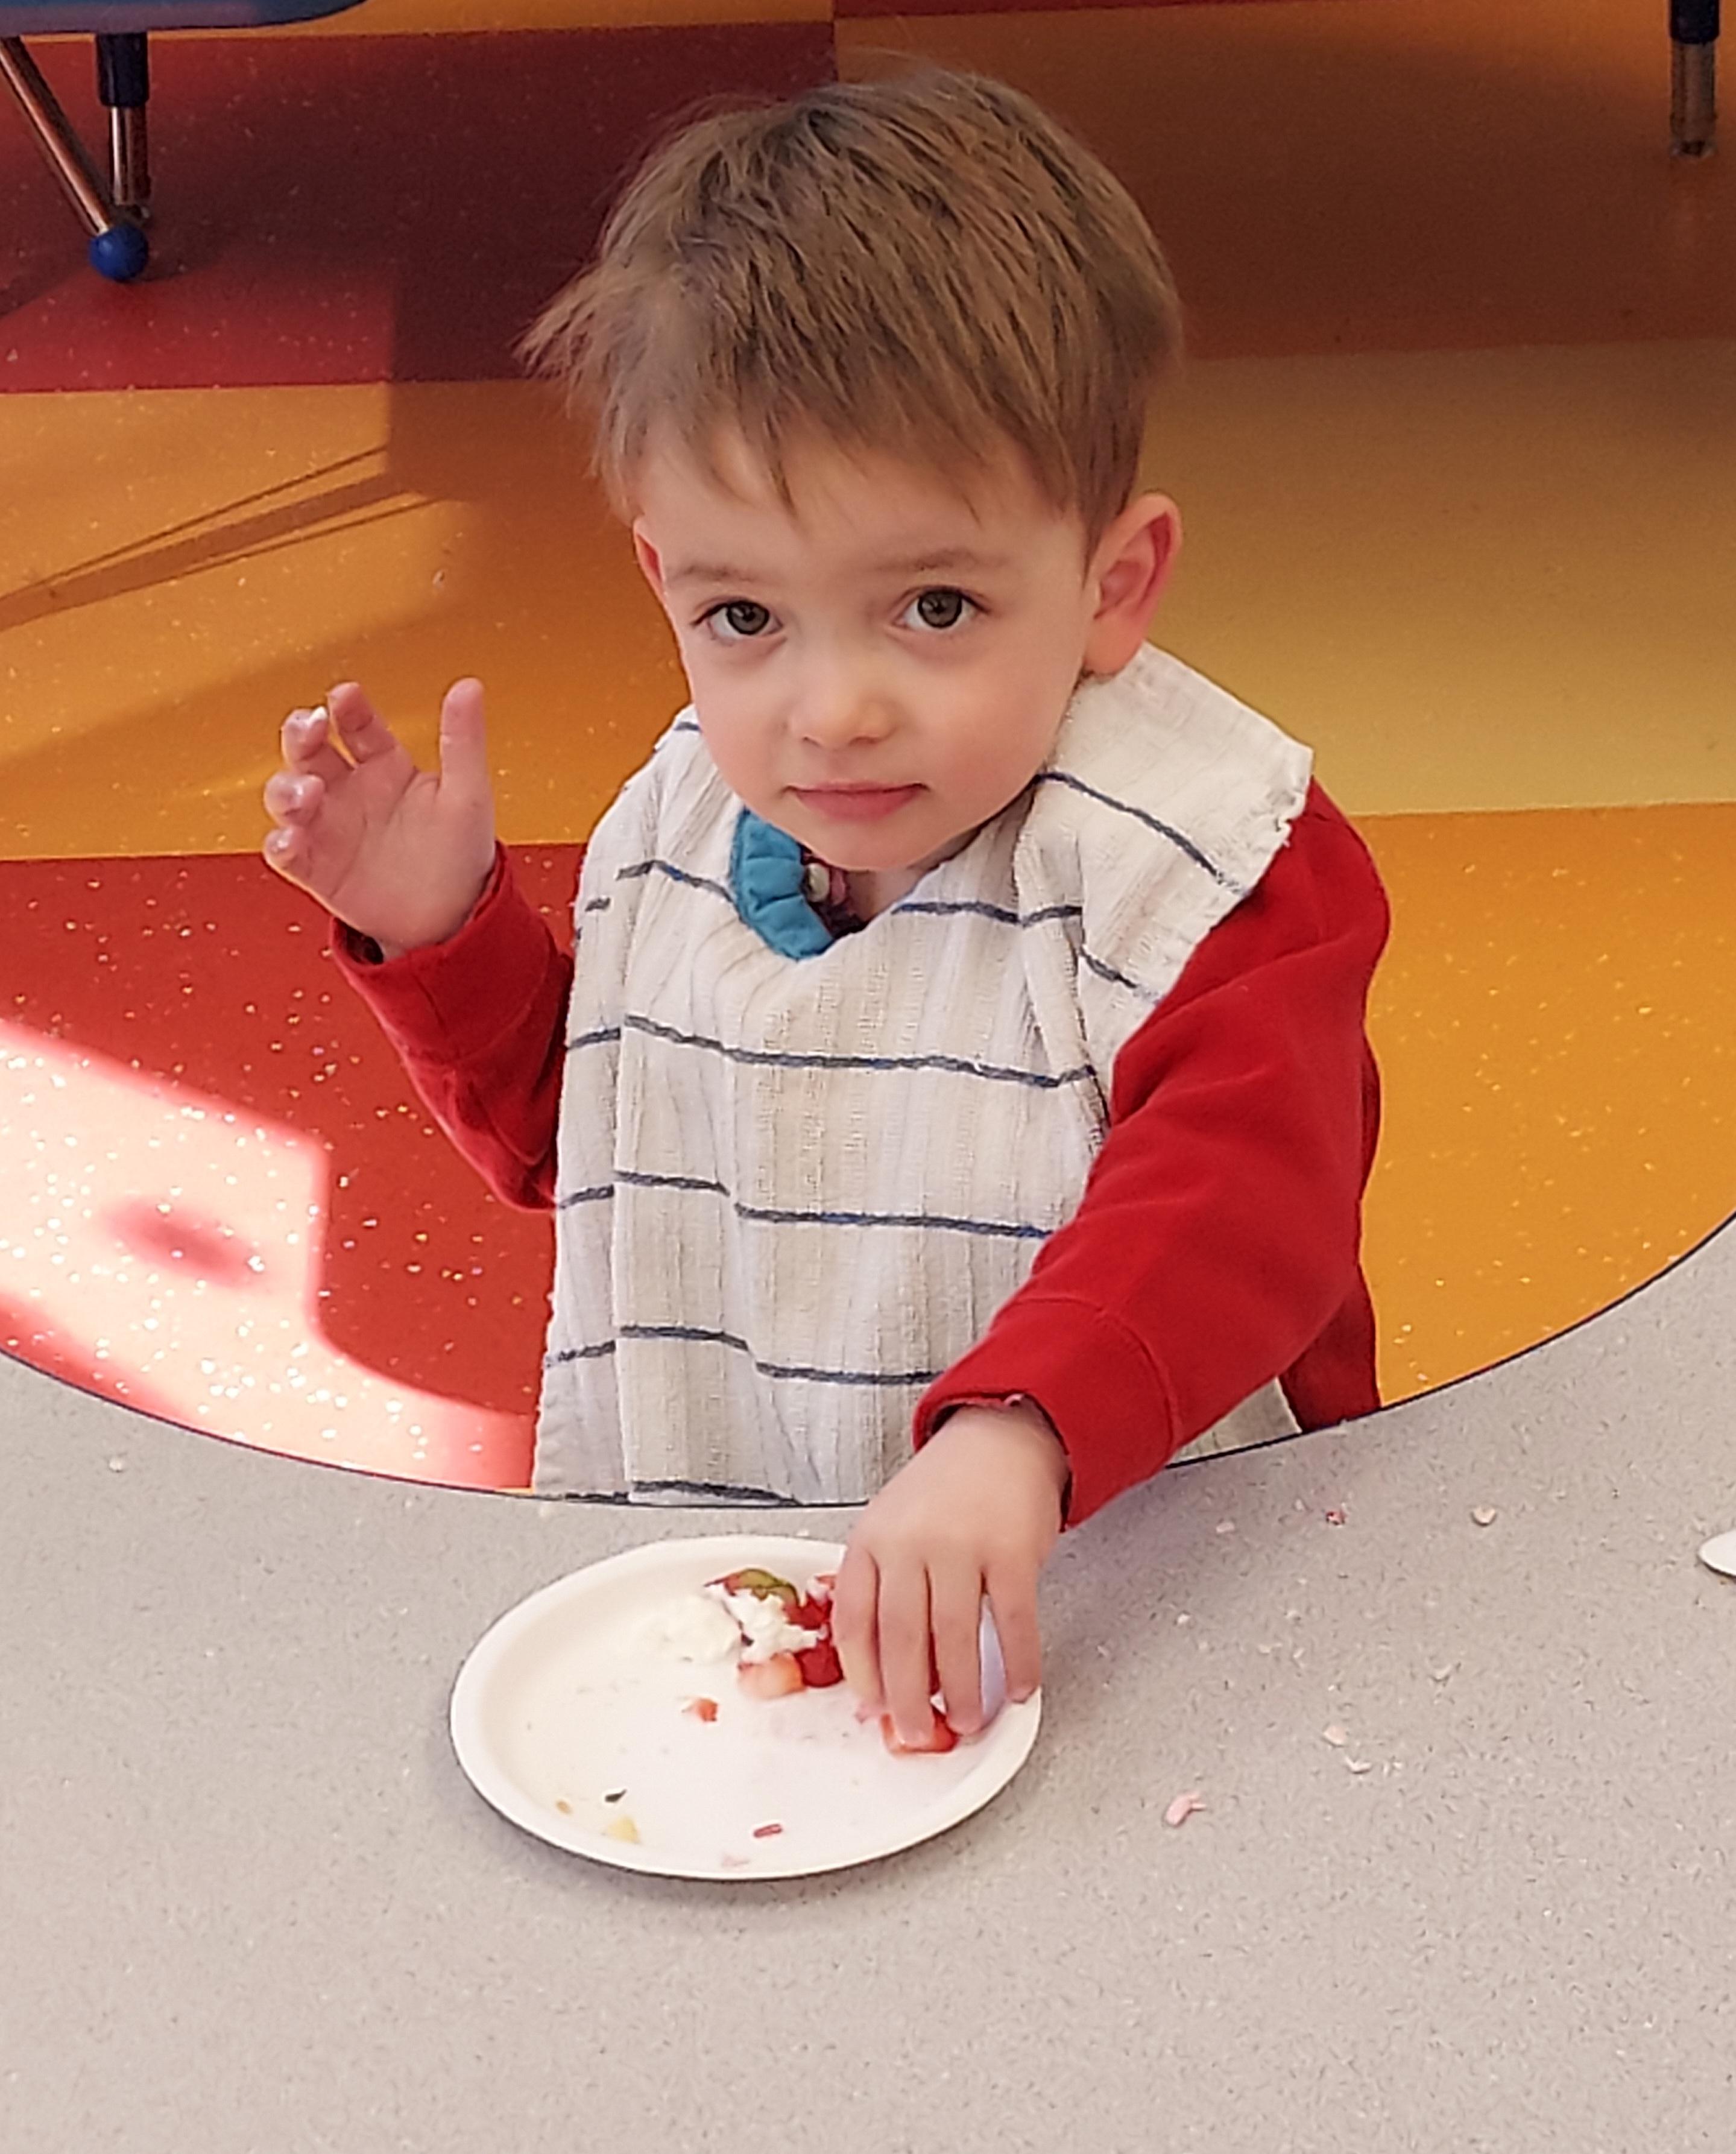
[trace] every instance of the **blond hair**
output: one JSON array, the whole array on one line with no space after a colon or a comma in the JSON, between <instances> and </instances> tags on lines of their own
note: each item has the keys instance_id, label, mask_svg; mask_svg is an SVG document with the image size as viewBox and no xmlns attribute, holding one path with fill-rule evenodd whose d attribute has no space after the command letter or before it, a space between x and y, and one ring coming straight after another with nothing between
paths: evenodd
<instances>
[{"instance_id":1,"label":"blond hair","mask_svg":"<svg viewBox=\"0 0 1736 2154\"><path fill-rule=\"evenodd\" d=\"M1180 351L1180 304L1160 249L1137 206L1101 162L1022 94L988 79L931 68L889 82L821 86L774 105L718 113L687 126L651 154L613 209L595 262L561 291L520 342L521 360L565 387L569 408L587 407L595 428L594 465L617 513L631 517L634 477L653 435L688 452L715 479L717 436L734 432L789 506L788 457L814 441L850 452L888 453L966 479L1010 447L1054 509L1081 516L1091 546L1133 495L1151 394Z\"/></svg>"}]
</instances>

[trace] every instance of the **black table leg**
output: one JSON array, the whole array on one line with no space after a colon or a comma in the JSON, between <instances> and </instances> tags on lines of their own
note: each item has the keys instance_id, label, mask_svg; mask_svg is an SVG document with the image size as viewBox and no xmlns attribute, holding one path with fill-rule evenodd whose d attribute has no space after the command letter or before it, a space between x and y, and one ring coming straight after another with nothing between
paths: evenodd
<instances>
[{"instance_id":1,"label":"black table leg","mask_svg":"<svg viewBox=\"0 0 1736 2154\"><path fill-rule=\"evenodd\" d=\"M1712 152L1716 127L1716 53L1720 26L1720 0L1671 0L1670 26L1672 50L1672 146L1677 155L1702 158Z\"/></svg>"},{"instance_id":2,"label":"black table leg","mask_svg":"<svg viewBox=\"0 0 1736 2154\"><path fill-rule=\"evenodd\" d=\"M142 218L148 216L151 189L146 133L146 108L149 94L148 41L144 33L98 33L95 42L98 94L110 115L111 190L115 206L124 212Z\"/></svg>"}]
</instances>

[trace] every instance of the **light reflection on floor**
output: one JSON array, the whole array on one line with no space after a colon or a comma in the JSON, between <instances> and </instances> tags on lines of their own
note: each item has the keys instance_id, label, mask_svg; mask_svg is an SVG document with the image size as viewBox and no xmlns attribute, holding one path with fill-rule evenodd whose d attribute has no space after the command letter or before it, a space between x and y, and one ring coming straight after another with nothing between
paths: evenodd
<instances>
[{"instance_id":1,"label":"light reflection on floor","mask_svg":"<svg viewBox=\"0 0 1736 2154\"><path fill-rule=\"evenodd\" d=\"M345 1352L324 1335L321 1260L330 1216L329 1148L286 1123L236 1111L222 1100L13 1025L0 1023L0 1151L9 1167L0 1189L0 1294L13 1312L12 1350L94 1391L180 1423L282 1452L458 1486L516 1487L528 1479L531 1422L393 1381Z\"/></svg>"}]
</instances>

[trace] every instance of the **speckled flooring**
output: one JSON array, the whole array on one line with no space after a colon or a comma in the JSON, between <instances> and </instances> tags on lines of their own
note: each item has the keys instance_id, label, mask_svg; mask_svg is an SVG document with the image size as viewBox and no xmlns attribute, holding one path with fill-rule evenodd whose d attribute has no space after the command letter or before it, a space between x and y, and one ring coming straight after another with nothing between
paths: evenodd
<instances>
[{"instance_id":1,"label":"speckled flooring","mask_svg":"<svg viewBox=\"0 0 1736 2154\"><path fill-rule=\"evenodd\" d=\"M1440 1383L1560 1330L1654 1273L1733 1208L1736 1125L1726 1105L1736 1007L1736 202L1727 161L1682 166L1665 154L1662 29L1626 0L1340 0L895 17L875 7L686 0L376 0L304 30L163 38L153 49L156 270L117 290L82 268L79 231L10 111L0 127L0 922L8 996L0 1017L0 1345L76 1382L243 1440L441 1480L510 1486L523 1476L549 1254L547 1226L489 1199L425 1121L371 1023L330 977L316 914L258 864L259 797L283 711L359 676L425 750L442 688L464 671L488 681L504 831L558 921L585 832L682 692L660 620L542 392L511 377L512 336L586 248L614 175L651 130L704 89L783 87L914 48L998 72L1044 96L1097 143L1146 202L1191 302L1194 365L1151 441L1151 474L1181 499L1189 546L1159 637L1317 747L1321 778L1364 827L1392 890L1396 925L1373 1015L1389 1102L1366 1243L1389 1396ZM44 43L44 69L89 121L88 48Z\"/></svg>"}]
</instances>

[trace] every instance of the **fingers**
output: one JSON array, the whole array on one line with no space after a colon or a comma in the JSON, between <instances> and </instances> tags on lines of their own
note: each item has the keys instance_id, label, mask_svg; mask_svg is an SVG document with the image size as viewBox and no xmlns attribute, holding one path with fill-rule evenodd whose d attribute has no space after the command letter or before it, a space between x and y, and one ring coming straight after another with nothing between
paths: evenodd
<instances>
[{"instance_id":1,"label":"fingers","mask_svg":"<svg viewBox=\"0 0 1736 2154\"><path fill-rule=\"evenodd\" d=\"M277 829L267 835L262 850L268 865L292 880L300 881L305 850L305 840L301 833L289 829Z\"/></svg>"},{"instance_id":2,"label":"fingers","mask_svg":"<svg viewBox=\"0 0 1736 2154\"><path fill-rule=\"evenodd\" d=\"M263 794L264 806L278 826L267 835L263 850L268 865L293 879L297 877L309 850L307 828L316 816L324 794L324 781L312 772L279 771L268 779Z\"/></svg>"},{"instance_id":3,"label":"fingers","mask_svg":"<svg viewBox=\"0 0 1736 2154\"><path fill-rule=\"evenodd\" d=\"M983 1724L982 1680L980 1653L982 1580L974 1565L957 1572L930 1573L928 1585L934 1659L948 1723L962 1735L975 1734Z\"/></svg>"},{"instance_id":4,"label":"fingers","mask_svg":"<svg viewBox=\"0 0 1736 2154\"><path fill-rule=\"evenodd\" d=\"M846 1682L865 1708L878 1712L885 1703L878 1651L877 1617L879 1575L873 1557L854 1539L847 1547L834 1588L832 1633Z\"/></svg>"},{"instance_id":5,"label":"fingers","mask_svg":"<svg viewBox=\"0 0 1736 2154\"><path fill-rule=\"evenodd\" d=\"M990 1571L984 1582L1005 1667L1008 1697L1017 1702L1030 1697L1041 1685L1041 1654L1037 1605L1037 1572L1022 1567Z\"/></svg>"},{"instance_id":6,"label":"fingers","mask_svg":"<svg viewBox=\"0 0 1736 2154\"><path fill-rule=\"evenodd\" d=\"M332 688L325 706L348 753L359 764L400 751L400 743L358 683L345 681Z\"/></svg>"},{"instance_id":7,"label":"fingers","mask_svg":"<svg viewBox=\"0 0 1736 2154\"><path fill-rule=\"evenodd\" d=\"M314 709L299 708L291 712L283 722L280 734L280 750L285 767L293 774L314 774L329 782L340 775L349 765L334 744L326 709L323 706Z\"/></svg>"},{"instance_id":8,"label":"fingers","mask_svg":"<svg viewBox=\"0 0 1736 2154\"><path fill-rule=\"evenodd\" d=\"M441 790L466 802L488 800L491 794L491 779L488 764L483 687L480 681L468 676L455 683L447 692L442 706L439 745Z\"/></svg>"},{"instance_id":9,"label":"fingers","mask_svg":"<svg viewBox=\"0 0 1736 2154\"><path fill-rule=\"evenodd\" d=\"M900 1739L911 1748L926 1743L935 1726L931 1699L935 1687L929 1577L922 1564L906 1563L881 1567L877 1618L880 1661L885 1702Z\"/></svg>"},{"instance_id":10,"label":"fingers","mask_svg":"<svg viewBox=\"0 0 1736 2154\"><path fill-rule=\"evenodd\" d=\"M263 798L268 812L278 824L305 824L315 812L324 793L324 783L318 775L280 770L268 780Z\"/></svg>"}]
</instances>

